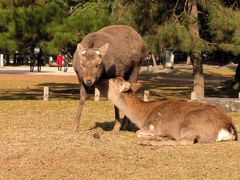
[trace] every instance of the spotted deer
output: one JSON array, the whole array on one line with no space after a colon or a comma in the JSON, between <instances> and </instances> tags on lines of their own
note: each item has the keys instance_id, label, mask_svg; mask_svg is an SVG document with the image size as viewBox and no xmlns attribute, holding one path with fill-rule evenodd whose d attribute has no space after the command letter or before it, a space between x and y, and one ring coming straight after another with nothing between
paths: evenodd
<instances>
[{"instance_id":1,"label":"spotted deer","mask_svg":"<svg viewBox=\"0 0 240 180\"><path fill-rule=\"evenodd\" d=\"M101 92L105 96L125 114L139 129L136 133L138 137L142 138L144 144L155 145L182 145L198 143L209 143L223 141L237 140L238 138L237 131L230 116L226 112L219 108L214 106L202 103L182 101L178 100L165 100L153 102L145 102L139 99L135 93L136 85L126 81L122 78L118 77L118 78L108 80L104 80L99 83L98 87Z\"/></svg>"}]
</instances>

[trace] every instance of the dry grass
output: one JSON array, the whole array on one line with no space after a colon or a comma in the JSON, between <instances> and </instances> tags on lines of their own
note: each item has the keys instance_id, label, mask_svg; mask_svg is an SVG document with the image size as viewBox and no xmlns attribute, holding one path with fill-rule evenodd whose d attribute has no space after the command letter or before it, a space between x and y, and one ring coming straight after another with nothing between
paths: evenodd
<instances>
[{"instance_id":1,"label":"dry grass","mask_svg":"<svg viewBox=\"0 0 240 180\"><path fill-rule=\"evenodd\" d=\"M240 142L227 142L211 144L195 145L171 147L157 147L143 146L139 145L138 140L133 132L123 132L115 133L111 131L113 116L113 107L111 103L107 101L93 102L95 101L87 101L84 107L82 117L80 132L72 132L71 128L78 102L76 98L68 98L60 94L56 95L48 102L37 100L42 98L40 92L32 97L28 96L26 92L31 92L42 88L40 85L48 83L64 84L67 86L61 87L57 86L55 90L75 87L76 77L64 77L60 79L56 77L42 76L11 76L12 81L8 84L9 80L1 75L0 80L1 85L0 92L2 96L0 104L0 179L240 179ZM240 118L238 113L231 114L239 129L240 127ZM16 95L16 99L6 94L6 88L12 96ZM97 134L101 135L99 139L94 136ZM18 94L19 90L23 92L21 95ZM164 91L160 85L160 91ZM172 88L174 83L170 82ZM18 90L14 88L20 86Z\"/></svg>"}]
</instances>

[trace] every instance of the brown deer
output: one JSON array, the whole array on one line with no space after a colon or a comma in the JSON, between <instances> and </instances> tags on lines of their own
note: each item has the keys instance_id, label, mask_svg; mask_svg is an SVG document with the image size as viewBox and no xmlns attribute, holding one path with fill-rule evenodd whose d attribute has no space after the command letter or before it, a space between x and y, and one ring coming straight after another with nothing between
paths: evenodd
<instances>
[{"instance_id":1,"label":"brown deer","mask_svg":"<svg viewBox=\"0 0 240 180\"><path fill-rule=\"evenodd\" d=\"M80 86L80 99L74 124L74 129L78 130L80 122L80 118L82 110L82 108L87 96L86 87L94 85L101 79L105 79L117 77L122 77L127 80L131 82L136 82L137 78L141 65L142 61L145 59L146 55L144 42L140 35L132 28L128 26L122 25L113 25L100 29L99 31L88 34L77 46L76 50L73 57L73 66L78 78ZM114 129L119 131L121 127L121 123L119 115L119 111L115 106L115 120L116 118Z\"/></svg>"},{"instance_id":2,"label":"brown deer","mask_svg":"<svg viewBox=\"0 0 240 180\"><path fill-rule=\"evenodd\" d=\"M166 100L154 102L145 102L139 99L134 92L134 84L132 84L119 77L119 78L112 79L100 82L97 87L104 96L106 96L138 127L137 136L144 139L144 144L157 145L181 145L199 143L207 143L232 140L237 140L238 138L236 129L232 122L231 117L221 109L214 106L202 103L190 102L175 100Z\"/></svg>"}]
</instances>

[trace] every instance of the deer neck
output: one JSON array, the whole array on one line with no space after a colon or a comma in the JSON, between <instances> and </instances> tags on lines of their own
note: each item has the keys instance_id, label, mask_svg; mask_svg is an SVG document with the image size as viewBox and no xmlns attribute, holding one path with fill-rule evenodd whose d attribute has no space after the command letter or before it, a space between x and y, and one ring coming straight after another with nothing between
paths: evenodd
<instances>
[{"instance_id":1,"label":"deer neck","mask_svg":"<svg viewBox=\"0 0 240 180\"><path fill-rule=\"evenodd\" d=\"M113 103L116 106L135 124L140 128L143 127L144 123L146 120L149 114L148 105L149 104L142 101L133 93L120 93L119 95L115 96L110 96L109 98Z\"/></svg>"}]
</instances>

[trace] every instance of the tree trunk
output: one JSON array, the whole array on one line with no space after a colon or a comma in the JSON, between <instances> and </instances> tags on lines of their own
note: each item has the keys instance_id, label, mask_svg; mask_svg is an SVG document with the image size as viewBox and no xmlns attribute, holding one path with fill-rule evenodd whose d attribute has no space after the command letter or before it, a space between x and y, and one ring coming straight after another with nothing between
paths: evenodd
<instances>
[{"instance_id":1,"label":"tree trunk","mask_svg":"<svg viewBox=\"0 0 240 180\"><path fill-rule=\"evenodd\" d=\"M152 58L154 68L158 68L157 67L156 59L153 53L151 55L151 60Z\"/></svg>"},{"instance_id":2,"label":"tree trunk","mask_svg":"<svg viewBox=\"0 0 240 180\"><path fill-rule=\"evenodd\" d=\"M193 53L191 56L192 63L193 69L194 88L194 92L196 93L196 98L203 98L204 96L204 80L203 71L203 67L200 55L199 53Z\"/></svg>"},{"instance_id":3,"label":"tree trunk","mask_svg":"<svg viewBox=\"0 0 240 180\"><path fill-rule=\"evenodd\" d=\"M201 50L199 46L195 43L194 47L191 53L191 58L193 69L194 89L195 94L196 92L196 97L199 98L203 98L204 96L204 82L203 69L201 57ZM198 21L198 16L197 1L195 0L189 0L188 3L188 11L190 15L188 26L191 37L193 42L198 42L200 39Z\"/></svg>"}]
</instances>

